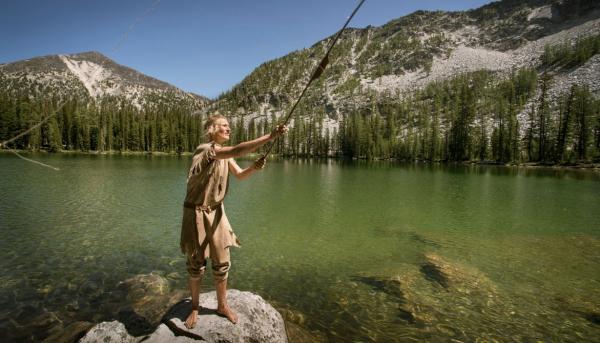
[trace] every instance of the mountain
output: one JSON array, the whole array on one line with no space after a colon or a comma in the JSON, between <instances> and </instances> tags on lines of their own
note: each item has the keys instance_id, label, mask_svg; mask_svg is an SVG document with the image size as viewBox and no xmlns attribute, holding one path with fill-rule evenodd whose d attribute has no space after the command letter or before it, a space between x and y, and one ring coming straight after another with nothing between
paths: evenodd
<instances>
[{"instance_id":1,"label":"mountain","mask_svg":"<svg viewBox=\"0 0 600 343\"><path fill-rule=\"evenodd\" d=\"M497 153L492 154L498 129L497 112L504 110L492 107L494 91L483 94L473 88L473 78L485 71L486 81L481 83L482 90L497 87L504 80L517 82L515 73L522 71L521 77L533 78L533 92L523 90L509 103L510 111L516 111L514 124L519 136L513 145L520 145L510 156L513 160L521 149L537 149L539 137L525 142L527 134L535 135L539 130L531 117L540 106L541 96L550 118L544 125L556 125L558 101L576 85L597 98L600 94L600 58L597 54L600 31L600 2L588 0L502 0L472 10L459 12L419 11L391 21L380 27L354 28L346 29L330 55L328 67L319 79L312 83L289 125L303 131L291 134L310 138L293 143L293 155L347 154L343 140L364 140L362 152L350 151L348 155L355 157L372 156L435 159L499 159ZM207 113L220 112L232 117L235 124L247 132L261 130L287 113L308 80L312 70L322 57L334 36L332 35L310 47L262 64L241 82L206 108ZM432 104L432 98L421 94L442 86L449 90L435 90L443 98L454 96L461 91L450 90L450 84L463 77L467 86L479 98L472 113L462 114L451 108L458 106L451 97L437 114L422 109ZM394 135L370 128L363 129L378 132L367 137L341 137L348 134L354 113L360 113L363 127L377 115L376 124L395 129ZM572 65L568 68L545 64L550 52L560 51L561 54L585 55L578 65ZM457 125L479 138L465 137L463 152L455 156L448 152L453 130L458 130ZM438 123L435 130L447 143L430 141L431 128L422 127L435 116ZM426 146L445 145L434 157L423 152ZM383 135L385 147L376 152L368 148ZM542 94L542 76L545 71L550 77ZM524 160L540 159L528 153ZM456 119L464 114L467 118L459 124ZM479 105L486 101L486 109ZM327 135L327 142L320 142Z\"/></svg>"},{"instance_id":2,"label":"mountain","mask_svg":"<svg viewBox=\"0 0 600 343\"><path fill-rule=\"evenodd\" d=\"M364 29L347 29L334 49L327 69L319 83L312 86L310 95L315 103L329 105L330 110L338 114L347 106L347 98L368 94L371 90L377 93L402 91L422 87L435 80L445 79L461 73L478 70L506 71L525 66L535 66L546 45L572 41L578 37L599 33L600 2L592 1L566 1L562 2L538 0L520 1L506 0L492 3L475 10L460 12L433 12L419 11L392 21L380 27L368 27ZM256 111L278 111L294 100L308 79L309 73L323 55L333 35L306 49L294 52L281 58L264 63L230 91L220 97L214 107L233 114L238 106L244 109L239 112Z\"/></svg>"},{"instance_id":3,"label":"mountain","mask_svg":"<svg viewBox=\"0 0 600 343\"><path fill-rule=\"evenodd\" d=\"M128 67L120 65L98 52L85 52L80 54L46 56L0 65L0 142L4 142L29 129L36 123L44 122L29 134L11 143L11 147L20 149L58 151L62 150L101 151L141 151L180 152L193 150L202 139L201 121L195 115L211 101L207 98L187 92L167 83L148 76Z\"/></svg>"},{"instance_id":4,"label":"mountain","mask_svg":"<svg viewBox=\"0 0 600 343\"><path fill-rule=\"evenodd\" d=\"M42 94L64 96L74 96L80 99L97 100L107 97L122 98L139 109L145 104L155 104L159 102L175 103L182 102L201 108L210 102L207 98L191 93L186 92L170 84L148 76L128 67L120 65L98 52L85 52L71 55L51 55L0 65L0 88L7 89L15 93L26 93L32 96Z\"/></svg>"},{"instance_id":5,"label":"mountain","mask_svg":"<svg viewBox=\"0 0 600 343\"><path fill-rule=\"evenodd\" d=\"M294 156L343 156L355 158L386 158L433 161L481 161L497 163L552 163L600 162L600 2L593 0L501 0L466 12L418 11L376 27L345 29L329 57L329 64L319 79L312 83L290 122L291 132L275 146L273 152ZM333 34L307 48L264 63L231 89L212 102L136 72L94 52L72 55L47 56L0 66L0 140L25 130L40 115L27 118L20 114L46 108L45 99L73 95L77 102L66 107L66 114L42 128L34 138L24 138L15 144L22 148L171 151L190 151L203 136L197 115L205 116L218 112L229 116L233 130L232 143L252 138L267 131L290 110L333 38ZM88 113L84 121L79 121L81 111Z\"/></svg>"}]
</instances>

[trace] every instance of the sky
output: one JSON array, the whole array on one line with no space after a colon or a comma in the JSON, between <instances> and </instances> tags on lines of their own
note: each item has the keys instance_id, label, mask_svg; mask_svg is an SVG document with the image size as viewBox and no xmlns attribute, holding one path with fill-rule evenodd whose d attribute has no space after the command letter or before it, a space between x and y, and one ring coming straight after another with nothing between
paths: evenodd
<instances>
[{"instance_id":1,"label":"sky","mask_svg":"<svg viewBox=\"0 0 600 343\"><path fill-rule=\"evenodd\" d=\"M115 0L3 0L0 9L0 63L7 63L39 56L97 51L119 63L176 86L186 91L213 98L230 89L262 63L285 55L293 51L306 48L338 31L360 0ZM440 10L455 11L476 8L492 1L486 0L445 1L441 0L366 0L351 22L350 27L363 28L369 25L380 26L392 20L419 10Z\"/></svg>"}]
</instances>

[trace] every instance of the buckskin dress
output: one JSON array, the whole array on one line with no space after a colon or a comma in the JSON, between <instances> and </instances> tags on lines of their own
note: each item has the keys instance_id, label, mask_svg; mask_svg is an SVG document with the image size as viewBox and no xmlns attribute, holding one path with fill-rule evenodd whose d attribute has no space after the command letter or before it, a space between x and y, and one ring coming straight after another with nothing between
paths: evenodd
<instances>
[{"instance_id":1,"label":"buckskin dress","mask_svg":"<svg viewBox=\"0 0 600 343\"><path fill-rule=\"evenodd\" d=\"M233 246L240 247L239 242L232 229L224 210L223 201L226 195L228 186L229 159L215 159L215 151L216 143L212 142L198 146L193 156L187 179L187 191L184 204L180 244L181 250L187 257L188 272L192 276L199 276L203 274L206 264L206 260L209 256L212 262L213 276L217 279L225 279L231 264L230 259L229 247Z\"/></svg>"}]
</instances>

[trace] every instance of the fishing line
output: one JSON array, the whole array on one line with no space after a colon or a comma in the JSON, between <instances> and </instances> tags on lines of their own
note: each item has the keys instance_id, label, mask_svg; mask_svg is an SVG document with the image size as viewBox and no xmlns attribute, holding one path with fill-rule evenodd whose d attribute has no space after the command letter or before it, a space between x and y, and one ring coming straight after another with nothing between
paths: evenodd
<instances>
[{"instance_id":1,"label":"fishing line","mask_svg":"<svg viewBox=\"0 0 600 343\"><path fill-rule=\"evenodd\" d=\"M50 118L56 114L64 105L66 101L61 104L61 105L57 106L57 110L56 110L49 115L47 116L38 123L27 130L10 139L0 143L0 147L3 147L10 143L27 134L33 130L40 126Z\"/></svg>"},{"instance_id":2,"label":"fishing line","mask_svg":"<svg viewBox=\"0 0 600 343\"><path fill-rule=\"evenodd\" d=\"M128 30L123 34L115 47L114 47L112 52L116 52L121 46L126 39L127 39L129 35L133 30L141 21L143 19L157 7L161 0L156 0L152 5L143 12L141 16L136 19L135 22L131 24Z\"/></svg>"},{"instance_id":3,"label":"fishing line","mask_svg":"<svg viewBox=\"0 0 600 343\"><path fill-rule=\"evenodd\" d=\"M15 150L9 147L8 144L9 144L39 127L49 119L57 114L64 106L68 102L66 100L53 111L53 112L44 118L38 123L25 131L5 141L0 143L0 148L6 148L20 158L33 163L36 163L54 170L59 171L60 169L22 156ZM161 0L157 0L152 3L152 5L143 12L129 27L127 31L122 34L119 40L110 52L113 53L118 51L134 29L141 21L143 19L157 7ZM90 76L93 80L102 66L97 64L94 71ZM92 99L95 104L96 98L94 96Z\"/></svg>"},{"instance_id":4,"label":"fishing line","mask_svg":"<svg viewBox=\"0 0 600 343\"><path fill-rule=\"evenodd\" d=\"M361 0L360 2L349 17L330 44L324 56L318 65L314 69L311 77L285 119L283 125L287 124L291 116L298 104L313 81L320 77L324 71L329 61L328 57L333 47L339 38L346 27L362 5L365 0ZM269 154L273 147L275 141L271 141L271 142L267 150L263 155L263 158Z\"/></svg>"},{"instance_id":5,"label":"fishing line","mask_svg":"<svg viewBox=\"0 0 600 343\"><path fill-rule=\"evenodd\" d=\"M110 53L114 54L120 49L124 42L128 39L129 35L139 23L143 19L157 7L161 0L156 0L151 6L144 11L140 17L136 18L136 20L129 26L128 30L123 33L117 43L112 49ZM93 80L102 67L99 63L95 69L90 78ZM94 96L93 101L96 102L96 98Z\"/></svg>"}]
</instances>

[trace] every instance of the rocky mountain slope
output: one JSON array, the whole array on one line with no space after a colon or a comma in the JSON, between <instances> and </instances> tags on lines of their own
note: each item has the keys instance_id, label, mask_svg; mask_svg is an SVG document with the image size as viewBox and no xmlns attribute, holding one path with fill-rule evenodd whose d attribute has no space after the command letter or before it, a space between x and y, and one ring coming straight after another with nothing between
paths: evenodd
<instances>
[{"instance_id":1,"label":"rocky mountain slope","mask_svg":"<svg viewBox=\"0 0 600 343\"><path fill-rule=\"evenodd\" d=\"M472 10L459 12L418 11L378 27L347 28L329 56L329 65L319 79L313 82L290 122L291 133L275 147L274 152L294 156L345 156L355 158L387 158L435 161L471 161L565 163L600 161L600 2L592 0L501 0ZM267 131L290 110L333 38L333 34L310 47L264 63L214 102L134 71L94 52L71 55L47 56L0 66L0 121L8 123L0 127L0 138L8 138L22 131L40 116L22 117L21 112L44 112L49 95L68 96L77 100L65 107L63 115L34 134L15 143L18 148L35 148L101 150L190 151L203 135L197 116L219 112L229 117L234 131L233 144ZM86 106L93 100L102 106ZM36 100L23 104L23 98Z\"/></svg>"},{"instance_id":2,"label":"rocky mountain slope","mask_svg":"<svg viewBox=\"0 0 600 343\"><path fill-rule=\"evenodd\" d=\"M332 130L339 130L339 123L349 111L371 106L373 99L395 97L399 99L433 82L448 79L461 74L482 70L494 72L501 77L518 68L525 67L538 68L546 46L566 42L574 43L577 38L600 34L600 3L595 1L506 0L491 3L480 8L464 12L420 11L392 21L382 26L346 30L333 51L328 67L323 75L309 90L300 113L305 116L320 112L326 113L324 126ZM287 111L307 81L311 70L320 59L333 35L310 47L263 64L230 91L222 95L209 109L244 118L244 125L257 118L279 117ZM582 67L557 74L549 92L554 97L566 91L573 84L586 85L596 96L600 95L600 80L598 58L594 58Z\"/></svg>"},{"instance_id":3,"label":"rocky mountain slope","mask_svg":"<svg viewBox=\"0 0 600 343\"><path fill-rule=\"evenodd\" d=\"M120 65L98 52L85 52L71 55L54 55L34 58L22 61L0 65L0 87L7 89L14 93L22 93L32 96L43 94L62 97L73 96L80 99L97 100L107 97L122 98L139 109L146 104L162 102L171 103L181 102L193 105L198 108L202 108L210 101L206 98L192 93L186 92L170 84L145 75L133 69Z\"/></svg>"}]
</instances>

